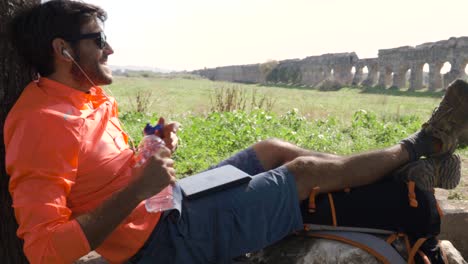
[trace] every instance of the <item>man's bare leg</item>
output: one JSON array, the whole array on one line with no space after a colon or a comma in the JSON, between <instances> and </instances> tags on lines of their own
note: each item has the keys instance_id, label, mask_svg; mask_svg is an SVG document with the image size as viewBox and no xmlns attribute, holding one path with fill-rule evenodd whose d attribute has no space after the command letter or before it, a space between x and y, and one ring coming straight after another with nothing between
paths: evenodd
<instances>
[{"instance_id":1,"label":"man's bare leg","mask_svg":"<svg viewBox=\"0 0 468 264\"><path fill-rule=\"evenodd\" d=\"M338 190L342 190L349 187L355 187L373 183L383 178L391 172L409 161L409 156L405 148L401 145L397 145L392 147L381 150L374 151L333 159L319 158L312 156L307 156L299 157L285 165L295 177L300 200L306 199L314 187L320 187L319 192L329 192Z\"/></svg>"},{"instance_id":2,"label":"man's bare leg","mask_svg":"<svg viewBox=\"0 0 468 264\"><path fill-rule=\"evenodd\" d=\"M314 187L320 187L320 192L327 192L369 184L378 181L391 172L409 161L409 154L401 144L385 149L347 156L341 156L330 154L309 151L298 147L289 143L274 139L271 139L257 143L253 146L259 160L265 169L269 170L279 166L285 164L291 173L295 176L300 200L306 199Z\"/></svg>"}]
</instances>

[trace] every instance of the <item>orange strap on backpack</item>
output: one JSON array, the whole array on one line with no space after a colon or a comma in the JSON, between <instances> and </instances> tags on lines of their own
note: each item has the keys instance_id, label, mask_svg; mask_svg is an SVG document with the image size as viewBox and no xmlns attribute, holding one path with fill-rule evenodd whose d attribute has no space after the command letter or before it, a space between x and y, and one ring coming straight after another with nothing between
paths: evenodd
<instances>
[{"instance_id":1,"label":"orange strap on backpack","mask_svg":"<svg viewBox=\"0 0 468 264\"><path fill-rule=\"evenodd\" d=\"M309 213L311 213L315 212L316 208L315 199L316 195L319 193L320 189L320 187L316 186L318 187L314 187L311 192L309 198L309 204L308 209Z\"/></svg>"},{"instance_id":2,"label":"orange strap on backpack","mask_svg":"<svg viewBox=\"0 0 468 264\"><path fill-rule=\"evenodd\" d=\"M409 181L408 184L408 194L409 202L410 206L415 208L418 207L418 202L416 198L415 189L415 182L413 181Z\"/></svg>"},{"instance_id":3,"label":"orange strap on backpack","mask_svg":"<svg viewBox=\"0 0 468 264\"><path fill-rule=\"evenodd\" d=\"M423 243L428 239L426 238L421 238L417 240L411 249L408 253L409 253L408 260L408 264L413 264L414 262L414 258L416 254L419 250L419 249Z\"/></svg>"},{"instance_id":4,"label":"orange strap on backpack","mask_svg":"<svg viewBox=\"0 0 468 264\"><path fill-rule=\"evenodd\" d=\"M337 227L336 213L334 204L333 197L331 193L328 193L329 202L332 216L333 226Z\"/></svg>"}]
</instances>

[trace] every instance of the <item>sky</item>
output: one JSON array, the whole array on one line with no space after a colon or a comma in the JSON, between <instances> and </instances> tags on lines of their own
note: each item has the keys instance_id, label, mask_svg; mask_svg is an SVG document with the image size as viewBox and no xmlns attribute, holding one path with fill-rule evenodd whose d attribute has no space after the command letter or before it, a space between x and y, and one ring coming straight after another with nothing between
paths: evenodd
<instances>
[{"instance_id":1,"label":"sky","mask_svg":"<svg viewBox=\"0 0 468 264\"><path fill-rule=\"evenodd\" d=\"M171 70L192 70L222 66L261 63L271 60L302 58L329 53L356 52L359 58L368 58L377 57L378 50L403 46L413 46L428 42L443 40L453 37L468 36L468 0L462 0L391 0L241 0L134 0L130 1L116 0L84 0L102 7L108 12L108 19L105 24L105 32L115 52L109 59L109 64L122 66L129 65L155 67Z\"/></svg>"}]
</instances>

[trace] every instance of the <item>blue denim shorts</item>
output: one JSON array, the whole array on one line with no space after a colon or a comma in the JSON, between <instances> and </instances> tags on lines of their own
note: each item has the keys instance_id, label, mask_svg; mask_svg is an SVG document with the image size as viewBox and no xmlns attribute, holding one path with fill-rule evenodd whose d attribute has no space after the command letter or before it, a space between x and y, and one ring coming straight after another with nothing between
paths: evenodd
<instances>
[{"instance_id":1,"label":"blue denim shorts","mask_svg":"<svg viewBox=\"0 0 468 264\"><path fill-rule=\"evenodd\" d=\"M292 232L302 229L302 220L294 177L284 166L265 172L258 160L253 149L249 148L238 153L214 167L230 164L254 176L252 180L248 183L208 195L195 200L182 200L182 214L175 210L165 212L145 245L133 258L134 263L231 263L233 258L251 252L261 249L281 239Z\"/></svg>"}]
</instances>

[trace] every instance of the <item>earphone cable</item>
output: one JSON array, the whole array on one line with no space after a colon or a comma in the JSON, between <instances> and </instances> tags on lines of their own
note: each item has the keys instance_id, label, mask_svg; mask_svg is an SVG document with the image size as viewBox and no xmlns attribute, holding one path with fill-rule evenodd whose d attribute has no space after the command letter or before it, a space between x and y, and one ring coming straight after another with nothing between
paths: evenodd
<instances>
[{"instance_id":1,"label":"earphone cable","mask_svg":"<svg viewBox=\"0 0 468 264\"><path fill-rule=\"evenodd\" d=\"M135 147L134 141L132 137L129 133L126 132L126 126L122 120L118 119L120 125L122 129L122 132L126 134L130 142L132 150L136 151L137 150ZM83 74L93 87L98 87L95 84L82 68L73 58L74 57L69 56L69 57L72 61L78 68ZM109 92L110 96L112 96L114 99L115 101L115 97L110 89L104 86L104 88L106 91L105 93L103 90L103 94L106 98L108 102L112 103L112 102L106 92Z\"/></svg>"}]
</instances>

